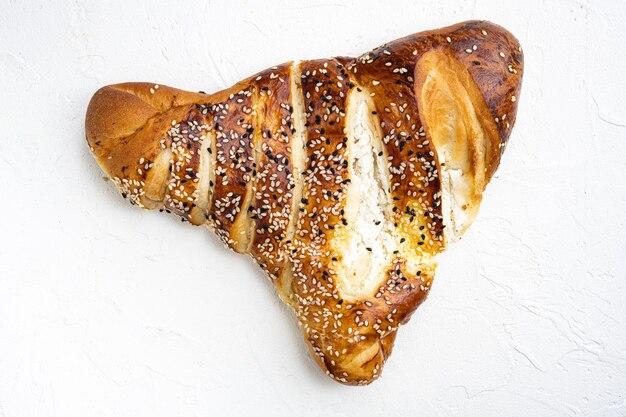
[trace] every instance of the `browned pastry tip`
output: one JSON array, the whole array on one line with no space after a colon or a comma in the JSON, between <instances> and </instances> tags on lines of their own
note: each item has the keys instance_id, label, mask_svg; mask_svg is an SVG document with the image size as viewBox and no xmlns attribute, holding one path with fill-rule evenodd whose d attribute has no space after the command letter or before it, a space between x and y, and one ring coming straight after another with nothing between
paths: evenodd
<instances>
[{"instance_id":1,"label":"browned pastry tip","mask_svg":"<svg viewBox=\"0 0 626 417\"><path fill-rule=\"evenodd\" d=\"M130 82L105 86L98 90L92 98L87 108L86 125L86 132L88 143L94 148L102 145L101 140L123 138L129 136L145 125L149 119L174 107L200 102L208 96L206 94L194 93L152 83L138 82Z\"/></svg>"},{"instance_id":2,"label":"browned pastry tip","mask_svg":"<svg viewBox=\"0 0 626 417\"><path fill-rule=\"evenodd\" d=\"M133 203L148 208L161 207L165 194L165 186L168 179L173 156L170 152L165 152L161 139L166 136L173 120L180 120L190 115L194 103L201 102L207 95L187 92L169 87L146 83L125 83L103 87L94 94L88 106L85 126L87 140L97 161L102 168L118 185L123 195Z\"/></svg>"}]
</instances>

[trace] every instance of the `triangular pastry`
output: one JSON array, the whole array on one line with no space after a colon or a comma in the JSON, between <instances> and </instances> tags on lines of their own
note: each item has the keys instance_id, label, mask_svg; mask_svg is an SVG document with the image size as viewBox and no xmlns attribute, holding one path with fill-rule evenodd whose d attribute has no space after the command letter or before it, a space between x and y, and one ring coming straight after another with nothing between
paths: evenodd
<instances>
[{"instance_id":1,"label":"triangular pastry","mask_svg":"<svg viewBox=\"0 0 626 417\"><path fill-rule=\"evenodd\" d=\"M390 352L399 326L407 321L431 288L437 255L465 232L476 216L484 189L495 172L514 123L523 70L522 52L517 40L505 29L484 21L469 21L438 30L419 33L391 42L357 58L345 57L287 63L268 69L216 94L193 93L151 83L129 83L107 86L96 92L89 105L86 120L86 137L96 160L130 202L141 207L168 211L195 225L207 225L234 251L252 256L275 285L279 296L295 311L307 344L320 367L333 379L346 384L367 384L379 376Z\"/></svg>"}]
</instances>

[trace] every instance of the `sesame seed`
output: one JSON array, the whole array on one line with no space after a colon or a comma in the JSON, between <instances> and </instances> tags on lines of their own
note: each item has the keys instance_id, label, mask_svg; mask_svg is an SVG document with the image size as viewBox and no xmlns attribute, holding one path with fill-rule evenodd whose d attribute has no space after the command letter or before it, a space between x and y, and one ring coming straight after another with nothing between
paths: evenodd
<instances>
[{"instance_id":1,"label":"sesame seed","mask_svg":"<svg viewBox=\"0 0 626 417\"><path fill-rule=\"evenodd\" d=\"M155 150L171 152L170 170L162 208L196 224L198 210L205 216L207 224L227 246L234 248L248 238L250 254L273 282L279 283L285 268L294 276L289 296L312 351L328 365L327 373L334 379L348 381L350 375L334 367L356 351L353 346L385 337L397 329L407 316L407 308L397 309L400 301L430 289L431 275L422 263L427 257L444 249L441 195L435 149L419 119L415 93L412 88L415 59L418 49L379 48L354 60L301 61L298 75L290 65L279 66L262 72L247 86L210 104L198 104L177 123L175 119ZM377 217L373 222L377 230L395 229L392 241L395 246L387 277L371 295L351 304L344 300L337 281L345 272L345 260L330 243L353 221L347 205L354 192L351 176L354 168L353 141L347 122L351 94L374 94L365 87L381 85L381 79L386 88L375 89L379 95L370 112L380 133L380 143L372 146L373 158L384 161L388 174L389 218ZM145 177L157 155L145 152L128 171L134 179L118 179L115 183L133 204L141 205ZM365 241L361 248L367 256L377 256L379 241ZM380 364L374 364L371 377L355 383L366 383L380 374ZM244 237L236 236L235 224L250 233ZM305 154L299 163L294 156L296 145ZM206 181L206 160L214 168ZM479 47L474 45L465 51L470 54ZM205 96L203 100L216 100L216 96ZM503 125L510 126L502 115ZM417 261L421 270L415 272Z\"/></svg>"}]
</instances>

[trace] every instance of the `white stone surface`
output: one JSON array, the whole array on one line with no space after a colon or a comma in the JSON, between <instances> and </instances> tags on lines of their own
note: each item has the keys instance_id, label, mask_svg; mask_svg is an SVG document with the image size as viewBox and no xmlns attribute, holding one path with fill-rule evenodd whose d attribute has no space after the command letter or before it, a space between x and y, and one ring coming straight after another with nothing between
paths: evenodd
<instances>
[{"instance_id":1,"label":"white stone surface","mask_svg":"<svg viewBox=\"0 0 626 417\"><path fill-rule=\"evenodd\" d=\"M0 417L157 416L466 416L617 417L626 415L626 179L626 2L617 0L489 1L457 2L452 0L272 2L215 1L177 2L162 0L143 2L0 0L0 338ZM433 292L400 333L382 379L367 387L343 387L325 377L309 357L294 320L251 261L224 250L210 232L189 227L166 216L130 207L102 177L84 142L83 119L90 95L101 85L124 81L153 81L193 90L217 91L258 70L286 60L358 54L396 37L473 18L487 18L516 33L525 49L526 70L517 123L499 172L488 188L480 215L466 236L442 257Z\"/></svg>"}]
</instances>

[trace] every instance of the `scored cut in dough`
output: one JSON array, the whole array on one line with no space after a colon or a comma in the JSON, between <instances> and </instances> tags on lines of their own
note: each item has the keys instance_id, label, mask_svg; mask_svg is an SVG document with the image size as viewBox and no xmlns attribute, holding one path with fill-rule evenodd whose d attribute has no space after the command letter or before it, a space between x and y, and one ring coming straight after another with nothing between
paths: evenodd
<instances>
[{"instance_id":1,"label":"scored cut in dough","mask_svg":"<svg viewBox=\"0 0 626 417\"><path fill-rule=\"evenodd\" d=\"M388 266L392 259L393 253L398 247L393 225L390 218L391 210L389 191L389 183L378 120L372 113L375 107L369 92L361 87L361 91L355 89L350 92L348 103L346 127L348 140L347 144L350 157L349 168L350 183L347 192L346 217L348 225L340 227L332 244L336 252L343 255L342 262L345 266L343 273L339 275L338 287L344 299L354 301L373 294L382 281L386 280Z\"/></svg>"}]
</instances>

